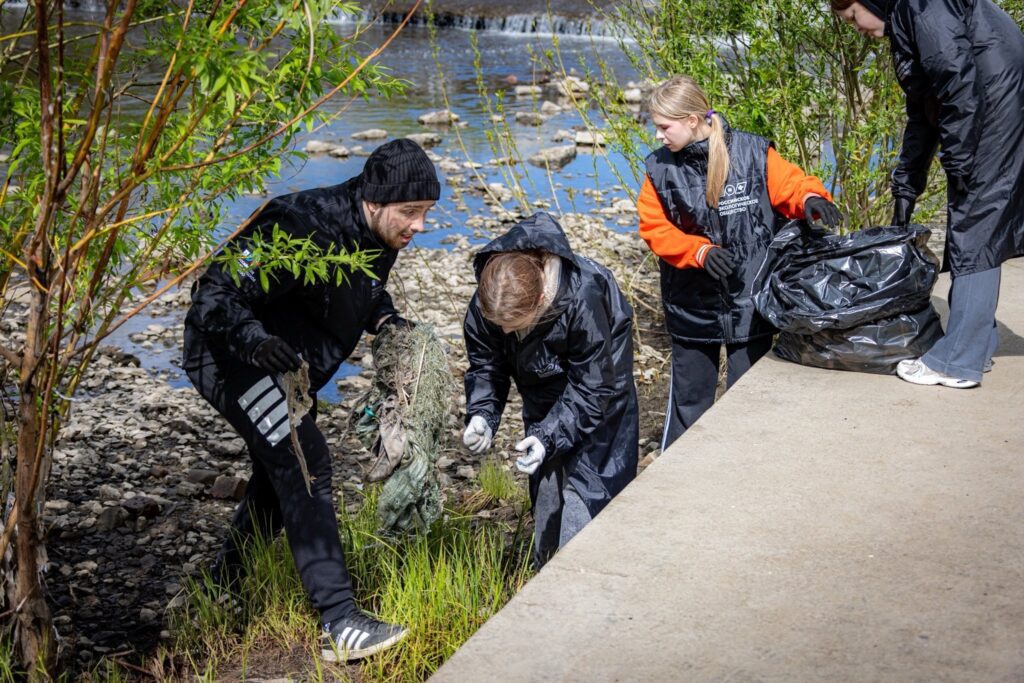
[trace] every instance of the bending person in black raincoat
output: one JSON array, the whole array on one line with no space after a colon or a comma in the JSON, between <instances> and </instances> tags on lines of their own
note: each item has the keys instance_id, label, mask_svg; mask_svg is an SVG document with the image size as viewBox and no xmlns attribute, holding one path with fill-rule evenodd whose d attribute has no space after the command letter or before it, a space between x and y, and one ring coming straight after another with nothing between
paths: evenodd
<instances>
[{"instance_id":1,"label":"bending person in black raincoat","mask_svg":"<svg viewBox=\"0 0 1024 683\"><path fill-rule=\"evenodd\" d=\"M966 388L977 386L990 366L998 342L995 323L1002 261L1024 254L1024 35L1012 18L990 0L830 0L833 10L862 34L878 39L888 36L899 82L906 95L907 123L900 156L892 178L895 226L909 223L916 199L925 189L928 169L937 147L948 185L948 222L944 265L951 270L950 313L945 336L921 358L900 362L897 375L911 383Z\"/></svg>"},{"instance_id":2,"label":"bending person in black raincoat","mask_svg":"<svg viewBox=\"0 0 1024 683\"><path fill-rule=\"evenodd\" d=\"M331 479L331 456L324 437L315 424L315 394L330 379L357 344L364 330L376 334L385 324L410 325L397 313L385 286L398 254L422 228L426 213L440 196L440 186L432 162L415 143L401 138L382 145L369 156L360 175L341 184L278 197L266 203L235 243L243 269L238 284L218 262L212 265L196 284L185 323L184 368L195 387L225 418L245 441L254 470L233 520L233 528L218 557L212 577L221 587L232 588L240 575L243 545L257 535L270 539L284 527L299 576L324 625L322 656L329 661L359 659L395 644L407 633L405 628L379 621L357 609L339 537ZM247 247L256 233L267 234L276 226L291 237L307 237L323 249L378 252L368 271L347 273L345 281L307 284L283 271L272 272L267 290L260 286L259 264L251 261ZM294 426L313 482L310 494L291 445L289 422L281 375L299 368L302 359L307 360L314 410Z\"/></svg>"},{"instance_id":3,"label":"bending person in black raincoat","mask_svg":"<svg viewBox=\"0 0 1024 683\"><path fill-rule=\"evenodd\" d=\"M634 478L637 468L639 431L636 393L633 381L632 310L607 268L572 252L561 226L547 213L536 213L484 247L474 259L479 288L470 303L463 328L470 367L465 376L467 423L463 442L476 454L488 449L499 424L512 379L522 397L526 437L517 444L517 467L530 475L529 487L535 524L535 562L539 568Z\"/></svg>"}]
</instances>

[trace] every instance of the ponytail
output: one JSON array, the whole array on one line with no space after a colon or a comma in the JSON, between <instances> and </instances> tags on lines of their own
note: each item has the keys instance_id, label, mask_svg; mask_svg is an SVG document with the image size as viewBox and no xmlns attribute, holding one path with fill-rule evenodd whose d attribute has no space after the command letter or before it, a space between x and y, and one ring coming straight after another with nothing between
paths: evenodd
<instances>
[{"instance_id":1,"label":"ponytail","mask_svg":"<svg viewBox=\"0 0 1024 683\"><path fill-rule=\"evenodd\" d=\"M708 165L706 181L706 200L709 207L716 209L727 179L729 171L729 155L725 140L725 132L720 116L711 110L708 119L712 128L708 143Z\"/></svg>"}]
</instances>

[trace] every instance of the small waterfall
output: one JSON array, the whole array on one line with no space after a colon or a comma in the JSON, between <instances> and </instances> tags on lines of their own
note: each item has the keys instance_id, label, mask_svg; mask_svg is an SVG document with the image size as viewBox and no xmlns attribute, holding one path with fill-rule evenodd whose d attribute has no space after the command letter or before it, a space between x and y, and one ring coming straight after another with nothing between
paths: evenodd
<instances>
[{"instance_id":1,"label":"small waterfall","mask_svg":"<svg viewBox=\"0 0 1024 683\"><path fill-rule=\"evenodd\" d=\"M503 15L494 7L482 11L478 8L460 7L453 11L436 11L431 15L421 9L409 20L410 25L425 26L432 21L435 27L488 32L522 36L557 36L608 39L616 38L619 34L614 23L605 20L591 10L587 15L550 13L540 9L533 11ZM403 21L406 12L385 8L377 9L365 5L355 14L337 14L326 21L335 24L364 24L379 21L385 25L397 25ZM102 0L64 0L65 8L87 13L106 11L106 3ZM3 7L10 10L24 9L29 0L5 0Z\"/></svg>"},{"instance_id":2,"label":"small waterfall","mask_svg":"<svg viewBox=\"0 0 1024 683\"><path fill-rule=\"evenodd\" d=\"M107 3L102 0L64 0L64 5L65 9L86 13L105 13ZM23 9L28 5L28 0L6 0L3 5L4 10L12 9L13 10Z\"/></svg>"},{"instance_id":3,"label":"small waterfall","mask_svg":"<svg viewBox=\"0 0 1024 683\"><path fill-rule=\"evenodd\" d=\"M410 19L409 24L424 26L432 22L435 27L491 32L527 36L575 36L591 38L614 38L616 34L613 26L601 18L595 17L568 16L544 13L533 13L498 15L467 14L446 12L436 12L432 15L419 11ZM330 22L342 24L379 21L386 25L396 25L403 21L406 13L395 11L375 11L365 7L359 14L335 16Z\"/></svg>"}]
</instances>

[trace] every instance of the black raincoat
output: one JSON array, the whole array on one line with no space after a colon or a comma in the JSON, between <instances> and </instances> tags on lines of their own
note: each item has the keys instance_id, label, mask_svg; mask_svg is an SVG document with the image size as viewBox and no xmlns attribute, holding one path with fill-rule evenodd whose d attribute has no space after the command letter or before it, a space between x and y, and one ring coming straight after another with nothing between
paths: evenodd
<instances>
[{"instance_id":1,"label":"black raincoat","mask_svg":"<svg viewBox=\"0 0 1024 683\"><path fill-rule=\"evenodd\" d=\"M547 213L537 213L485 246L474 259L478 279L489 256L509 251L542 250L563 259L559 290L545 319L523 338L505 332L482 317L477 294L470 302L463 328L470 367L465 376L467 418L479 414L497 431L512 379L523 399L523 414L527 435L538 437L546 449L545 467L551 459L560 459L567 479L594 516L635 477L638 457L638 408L633 377L632 310L607 268L573 253L560 225ZM531 493L536 488L542 468L531 477Z\"/></svg>"},{"instance_id":2,"label":"black raincoat","mask_svg":"<svg viewBox=\"0 0 1024 683\"><path fill-rule=\"evenodd\" d=\"M365 221L361 206L362 175L338 185L309 190L274 198L265 205L246 230L235 241L235 248L243 247L257 230L268 235L274 224L293 237L309 237L323 249L329 248L378 252L370 267L374 275L346 272L347 280L338 286L331 282L306 285L287 273L276 271L267 292L259 284L258 265L248 263L238 285L219 264L213 264L193 287L193 303L186 316L184 339L184 369L202 381L196 387L206 397L233 362L249 363L256 346L273 334L282 338L308 362L312 392L319 390L334 374L355 347L365 329L375 334L378 323L396 312L384 286L398 253L378 241Z\"/></svg>"},{"instance_id":3,"label":"black raincoat","mask_svg":"<svg viewBox=\"0 0 1024 683\"><path fill-rule=\"evenodd\" d=\"M945 260L955 276L995 268L1007 259L1024 254L1024 35L1014 21L991 0L897 0L889 5L886 27L899 83L905 92L908 120L899 161L893 175L892 191L895 196L915 198L925 190L928 168L937 147L941 149L939 157L949 180L949 216Z\"/></svg>"}]
</instances>

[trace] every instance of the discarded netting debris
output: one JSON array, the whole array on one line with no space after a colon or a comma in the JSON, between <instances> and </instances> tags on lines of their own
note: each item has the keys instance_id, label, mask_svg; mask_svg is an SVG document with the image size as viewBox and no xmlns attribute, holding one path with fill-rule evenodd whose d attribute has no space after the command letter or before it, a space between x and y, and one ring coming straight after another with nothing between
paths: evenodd
<instances>
[{"instance_id":1,"label":"discarded netting debris","mask_svg":"<svg viewBox=\"0 0 1024 683\"><path fill-rule=\"evenodd\" d=\"M287 411L290 428L290 435L293 451L298 461L308 493L312 497L311 486L312 477L310 477L305 457L297 436L296 428L300 421L312 409L312 398L309 392L310 384L307 361L303 361L300 368L296 371L284 373L283 380L286 396Z\"/></svg>"},{"instance_id":2,"label":"discarded netting debris","mask_svg":"<svg viewBox=\"0 0 1024 683\"><path fill-rule=\"evenodd\" d=\"M369 482L385 481L378 503L378 515L383 531L408 532L426 529L440 516L441 508L436 464L449 413L454 380L449 368L443 345L429 325L421 324L413 328L389 325L373 340L372 349L375 377L369 390L357 403L352 416L357 436L377 456L366 478Z\"/></svg>"}]
</instances>

